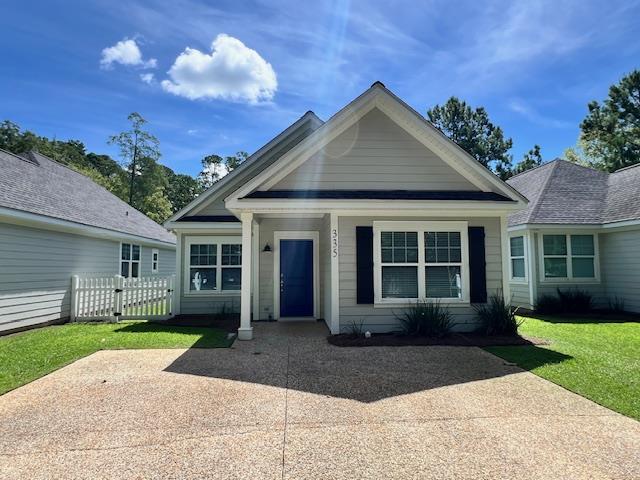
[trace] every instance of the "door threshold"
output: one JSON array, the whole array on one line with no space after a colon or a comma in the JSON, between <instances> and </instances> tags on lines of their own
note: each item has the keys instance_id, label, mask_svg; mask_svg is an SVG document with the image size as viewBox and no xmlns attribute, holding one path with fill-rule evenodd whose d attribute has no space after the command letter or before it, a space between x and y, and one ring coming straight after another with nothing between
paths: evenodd
<instances>
[{"instance_id":1,"label":"door threshold","mask_svg":"<svg viewBox=\"0 0 640 480\"><path fill-rule=\"evenodd\" d=\"M317 321L316 317L310 316L306 316L308 317L281 317L277 319L277 321L286 322L300 321L313 322Z\"/></svg>"}]
</instances>

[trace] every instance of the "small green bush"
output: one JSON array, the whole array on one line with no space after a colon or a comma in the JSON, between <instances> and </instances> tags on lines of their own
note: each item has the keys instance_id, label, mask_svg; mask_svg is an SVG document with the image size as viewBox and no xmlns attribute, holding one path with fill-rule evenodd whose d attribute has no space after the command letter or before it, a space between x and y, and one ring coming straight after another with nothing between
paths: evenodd
<instances>
[{"instance_id":1,"label":"small green bush","mask_svg":"<svg viewBox=\"0 0 640 480\"><path fill-rule=\"evenodd\" d=\"M362 319L359 321L352 320L348 326L347 327L347 334L356 337L362 337L364 334L364 320Z\"/></svg>"},{"instance_id":2,"label":"small green bush","mask_svg":"<svg viewBox=\"0 0 640 480\"><path fill-rule=\"evenodd\" d=\"M475 307L477 317L481 322L484 333L488 335L515 335L519 326L522 322L518 322L516 316L517 308L511 306L511 304L505 301L504 296L500 290L496 293L491 295L487 304Z\"/></svg>"},{"instance_id":3,"label":"small green bush","mask_svg":"<svg viewBox=\"0 0 640 480\"><path fill-rule=\"evenodd\" d=\"M558 287L557 291L563 313L588 313L592 311L593 307L593 299L591 294L585 291L576 289L562 291Z\"/></svg>"},{"instance_id":4,"label":"small green bush","mask_svg":"<svg viewBox=\"0 0 640 480\"><path fill-rule=\"evenodd\" d=\"M453 325L453 318L450 312L446 306L441 305L439 301L431 302L423 300L419 300L416 304L409 307L400 315L396 315L396 317L402 325L402 332L407 335L441 338L447 335L450 331Z\"/></svg>"},{"instance_id":5,"label":"small green bush","mask_svg":"<svg viewBox=\"0 0 640 480\"><path fill-rule=\"evenodd\" d=\"M556 314L562 312L562 306L559 298L556 296L548 294L545 294L538 297L535 307L535 312L542 314Z\"/></svg>"},{"instance_id":6,"label":"small green bush","mask_svg":"<svg viewBox=\"0 0 640 480\"><path fill-rule=\"evenodd\" d=\"M609 299L609 310L616 313L624 313L625 311L625 302L624 298L616 296L612 297L614 298Z\"/></svg>"}]
</instances>

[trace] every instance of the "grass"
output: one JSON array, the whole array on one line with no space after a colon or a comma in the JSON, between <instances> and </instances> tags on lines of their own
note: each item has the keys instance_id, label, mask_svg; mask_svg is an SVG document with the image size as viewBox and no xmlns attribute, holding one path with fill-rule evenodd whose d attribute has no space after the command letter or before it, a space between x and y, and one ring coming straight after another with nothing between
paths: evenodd
<instances>
[{"instance_id":1,"label":"grass","mask_svg":"<svg viewBox=\"0 0 640 480\"><path fill-rule=\"evenodd\" d=\"M228 340L226 332L215 328L170 326L144 322L122 322L118 323L74 323L37 329L0 338L0 395L52 372L81 358L100 350L115 349L191 348L213 348L230 346L233 340Z\"/></svg>"},{"instance_id":2,"label":"grass","mask_svg":"<svg viewBox=\"0 0 640 480\"><path fill-rule=\"evenodd\" d=\"M524 321L518 330L520 334L547 339L552 343L547 346L486 347L486 350L535 374L606 407L640 421L640 335L640 323L624 317L608 319L606 315L574 317L520 317Z\"/></svg>"}]
</instances>

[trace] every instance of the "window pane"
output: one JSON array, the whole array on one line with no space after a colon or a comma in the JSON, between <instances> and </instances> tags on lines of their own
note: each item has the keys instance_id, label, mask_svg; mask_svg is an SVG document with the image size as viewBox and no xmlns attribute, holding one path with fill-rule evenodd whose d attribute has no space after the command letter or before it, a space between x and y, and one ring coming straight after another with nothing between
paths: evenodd
<instances>
[{"instance_id":1,"label":"window pane","mask_svg":"<svg viewBox=\"0 0 640 480\"><path fill-rule=\"evenodd\" d=\"M217 244L195 244L190 246L190 262L192 266L211 266L216 265L216 258Z\"/></svg>"},{"instance_id":2,"label":"window pane","mask_svg":"<svg viewBox=\"0 0 640 480\"><path fill-rule=\"evenodd\" d=\"M396 247L402 247L406 246L406 233L404 232L393 232L393 245Z\"/></svg>"},{"instance_id":3,"label":"window pane","mask_svg":"<svg viewBox=\"0 0 640 480\"><path fill-rule=\"evenodd\" d=\"M426 247L435 247L436 245L436 236L434 232L426 232L425 235L425 243Z\"/></svg>"},{"instance_id":4,"label":"window pane","mask_svg":"<svg viewBox=\"0 0 640 480\"><path fill-rule=\"evenodd\" d=\"M139 262L132 262L131 265L131 277L136 278L139 276Z\"/></svg>"},{"instance_id":5,"label":"window pane","mask_svg":"<svg viewBox=\"0 0 640 480\"><path fill-rule=\"evenodd\" d=\"M199 245L191 245L190 249L190 253L191 255L195 255L199 254Z\"/></svg>"},{"instance_id":6,"label":"window pane","mask_svg":"<svg viewBox=\"0 0 640 480\"><path fill-rule=\"evenodd\" d=\"M381 232L381 246L384 247L391 247L393 244L392 237L392 233L390 232Z\"/></svg>"},{"instance_id":7,"label":"window pane","mask_svg":"<svg viewBox=\"0 0 640 480\"><path fill-rule=\"evenodd\" d=\"M457 247L461 246L461 239L460 232L450 232L449 235L449 245L452 247Z\"/></svg>"},{"instance_id":8,"label":"window pane","mask_svg":"<svg viewBox=\"0 0 640 480\"><path fill-rule=\"evenodd\" d=\"M513 278L525 278L525 265L524 258L517 258L511 260L512 264L512 274Z\"/></svg>"},{"instance_id":9,"label":"window pane","mask_svg":"<svg viewBox=\"0 0 640 480\"><path fill-rule=\"evenodd\" d=\"M543 235L543 241L544 255L567 255L566 235Z\"/></svg>"},{"instance_id":10,"label":"window pane","mask_svg":"<svg viewBox=\"0 0 640 480\"><path fill-rule=\"evenodd\" d=\"M121 253L121 259L124 260L129 260L131 259L131 255L130 244L126 244L124 243L122 244Z\"/></svg>"},{"instance_id":11,"label":"window pane","mask_svg":"<svg viewBox=\"0 0 640 480\"><path fill-rule=\"evenodd\" d=\"M157 261L158 257L158 253L157 252L153 252L152 257L153 261Z\"/></svg>"},{"instance_id":12,"label":"window pane","mask_svg":"<svg viewBox=\"0 0 640 480\"><path fill-rule=\"evenodd\" d=\"M126 278L129 276L129 263L127 262L121 262L121 268L120 275Z\"/></svg>"},{"instance_id":13,"label":"window pane","mask_svg":"<svg viewBox=\"0 0 640 480\"><path fill-rule=\"evenodd\" d=\"M241 268L222 268L222 290L240 290L241 284Z\"/></svg>"},{"instance_id":14,"label":"window pane","mask_svg":"<svg viewBox=\"0 0 640 480\"><path fill-rule=\"evenodd\" d=\"M437 248L437 260L435 260L439 263L448 263L449 261L449 250L446 248Z\"/></svg>"},{"instance_id":15,"label":"window pane","mask_svg":"<svg viewBox=\"0 0 640 480\"><path fill-rule=\"evenodd\" d=\"M406 249L404 248L394 248L393 251L393 262L396 263L406 263Z\"/></svg>"},{"instance_id":16,"label":"window pane","mask_svg":"<svg viewBox=\"0 0 640 480\"><path fill-rule=\"evenodd\" d=\"M426 262L433 263L431 262L436 262L436 249L434 248L427 248L426 250L425 259L426 257Z\"/></svg>"},{"instance_id":17,"label":"window pane","mask_svg":"<svg viewBox=\"0 0 640 480\"><path fill-rule=\"evenodd\" d=\"M417 263L418 261L418 251L417 247L415 248L408 248L406 251L406 256L407 260L406 261L410 263Z\"/></svg>"},{"instance_id":18,"label":"window pane","mask_svg":"<svg viewBox=\"0 0 640 480\"><path fill-rule=\"evenodd\" d=\"M392 263L393 261L393 250L390 248L382 248L381 255L381 261L384 263Z\"/></svg>"},{"instance_id":19,"label":"window pane","mask_svg":"<svg viewBox=\"0 0 640 480\"><path fill-rule=\"evenodd\" d=\"M406 232L406 246L409 247L417 247L417 232Z\"/></svg>"},{"instance_id":20,"label":"window pane","mask_svg":"<svg viewBox=\"0 0 640 480\"><path fill-rule=\"evenodd\" d=\"M595 278L594 262L594 258L572 257L572 263L573 277L578 278Z\"/></svg>"},{"instance_id":21,"label":"window pane","mask_svg":"<svg viewBox=\"0 0 640 480\"><path fill-rule=\"evenodd\" d=\"M221 259L222 265L241 265L241 245L235 244L230 244L226 245L222 245L222 257Z\"/></svg>"},{"instance_id":22,"label":"window pane","mask_svg":"<svg viewBox=\"0 0 640 480\"><path fill-rule=\"evenodd\" d=\"M448 247L449 245L449 236L448 232L437 232L436 235L436 243L438 247Z\"/></svg>"},{"instance_id":23,"label":"window pane","mask_svg":"<svg viewBox=\"0 0 640 480\"><path fill-rule=\"evenodd\" d=\"M390 267L386 266L382 268L382 298L418 298L417 267Z\"/></svg>"},{"instance_id":24,"label":"window pane","mask_svg":"<svg viewBox=\"0 0 640 480\"><path fill-rule=\"evenodd\" d=\"M592 235L571 235L571 249L573 255L594 255L594 241Z\"/></svg>"},{"instance_id":25,"label":"window pane","mask_svg":"<svg viewBox=\"0 0 640 480\"><path fill-rule=\"evenodd\" d=\"M216 268L190 268L190 290L194 291L215 290L216 286Z\"/></svg>"},{"instance_id":26,"label":"window pane","mask_svg":"<svg viewBox=\"0 0 640 480\"><path fill-rule=\"evenodd\" d=\"M567 263L565 258L545 258L544 263L545 277L550 278L567 278Z\"/></svg>"},{"instance_id":27,"label":"window pane","mask_svg":"<svg viewBox=\"0 0 640 480\"><path fill-rule=\"evenodd\" d=\"M461 262L461 249L459 248L451 248L450 251L450 262Z\"/></svg>"},{"instance_id":28,"label":"window pane","mask_svg":"<svg viewBox=\"0 0 640 480\"><path fill-rule=\"evenodd\" d=\"M133 245L132 248L132 260L136 260L136 261L140 260L140 246L138 245Z\"/></svg>"},{"instance_id":29,"label":"window pane","mask_svg":"<svg viewBox=\"0 0 640 480\"><path fill-rule=\"evenodd\" d=\"M460 232L425 232L425 259L427 263L444 263L461 262L461 237Z\"/></svg>"},{"instance_id":30,"label":"window pane","mask_svg":"<svg viewBox=\"0 0 640 480\"><path fill-rule=\"evenodd\" d=\"M461 298L461 280L460 267L456 266L439 266L435 267L426 267L426 296L429 298Z\"/></svg>"},{"instance_id":31,"label":"window pane","mask_svg":"<svg viewBox=\"0 0 640 480\"><path fill-rule=\"evenodd\" d=\"M517 237L510 238L511 254L512 257L519 257L524 256L524 237L521 236Z\"/></svg>"}]
</instances>

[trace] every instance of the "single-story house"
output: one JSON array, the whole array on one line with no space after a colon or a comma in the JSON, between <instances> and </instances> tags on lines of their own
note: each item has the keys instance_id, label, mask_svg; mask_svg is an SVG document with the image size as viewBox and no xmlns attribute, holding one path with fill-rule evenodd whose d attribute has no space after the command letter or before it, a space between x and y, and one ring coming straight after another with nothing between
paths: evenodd
<instances>
[{"instance_id":1,"label":"single-story house","mask_svg":"<svg viewBox=\"0 0 640 480\"><path fill-rule=\"evenodd\" d=\"M497 292L510 297L508 224L508 216L527 207L528 201L521 192L499 179L378 81L325 122L308 112L164 224L177 234L177 310L182 314L205 314L224 310L240 312L239 339L252 338L251 320L323 319L332 333L347 331L354 323L374 332L397 329L397 315L418 298L437 299L450 308L459 331L475 329L475 305L486 303L488 296Z\"/></svg>"},{"instance_id":2,"label":"single-story house","mask_svg":"<svg viewBox=\"0 0 640 480\"><path fill-rule=\"evenodd\" d=\"M591 293L597 306L606 308L613 299L622 302L626 311L640 312L640 165L625 168L610 174L561 160L556 160L511 178L507 182L530 200L525 209L509 216L510 257L509 266L510 288L514 304L533 309L539 297L545 294L555 295L558 289L566 290L579 289Z\"/></svg>"},{"instance_id":3,"label":"single-story house","mask_svg":"<svg viewBox=\"0 0 640 480\"><path fill-rule=\"evenodd\" d=\"M70 317L71 280L73 275L103 276L120 274L126 277L174 274L175 270L175 236L152 220L85 176L35 151L19 156L0 149L0 331L22 329L32 325L62 321Z\"/></svg>"}]
</instances>

